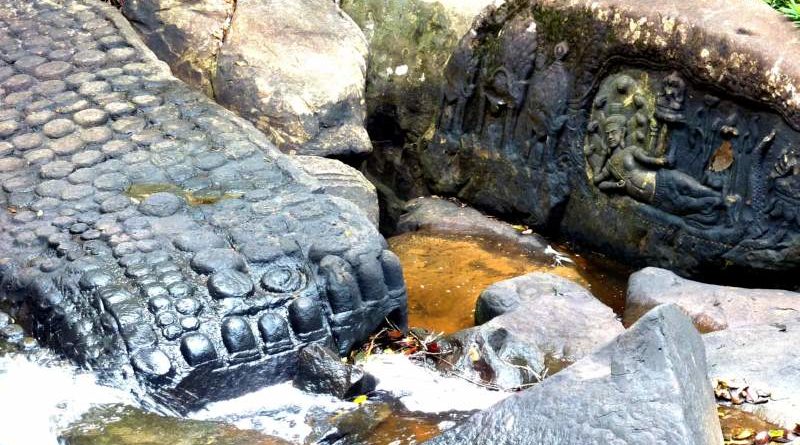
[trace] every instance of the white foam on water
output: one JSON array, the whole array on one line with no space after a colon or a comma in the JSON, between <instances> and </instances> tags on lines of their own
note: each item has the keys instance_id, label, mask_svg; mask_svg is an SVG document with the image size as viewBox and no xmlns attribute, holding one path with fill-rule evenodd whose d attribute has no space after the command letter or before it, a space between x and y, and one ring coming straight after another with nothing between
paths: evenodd
<instances>
[{"instance_id":1,"label":"white foam on water","mask_svg":"<svg viewBox=\"0 0 800 445\"><path fill-rule=\"evenodd\" d=\"M371 355L364 364L364 370L378 378L377 390L389 393L398 399L408 410L429 413L440 413L454 411L465 411L482 410L504 399L513 393L494 391L481 387L457 377L444 376L437 372L414 363L409 357L399 354Z\"/></svg>"},{"instance_id":2,"label":"white foam on water","mask_svg":"<svg viewBox=\"0 0 800 445\"><path fill-rule=\"evenodd\" d=\"M35 361L22 354L9 354L0 357L0 445L57 445L59 432L78 419L94 405L120 403L135 404L129 392L100 385L92 373L77 369L74 365L58 360L53 356L44 358L45 364L40 361L41 357Z\"/></svg>"},{"instance_id":3,"label":"white foam on water","mask_svg":"<svg viewBox=\"0 0 800 445\"><path fill-rule=\"evenodd\" d=\"M305 422L312 413L326 413L331 414L346 410L352 410L357 406L353 403L341 400L331 396L308 394L294 387L290 381L281 384L270 386L234 399L211 403L203 409L190 414L189 417L196 420L211 420L228 422L240 428L257 430L265 434L280 437L289 441L302 443L312 432L312 427Z\"/></svg>"}]
</instances>

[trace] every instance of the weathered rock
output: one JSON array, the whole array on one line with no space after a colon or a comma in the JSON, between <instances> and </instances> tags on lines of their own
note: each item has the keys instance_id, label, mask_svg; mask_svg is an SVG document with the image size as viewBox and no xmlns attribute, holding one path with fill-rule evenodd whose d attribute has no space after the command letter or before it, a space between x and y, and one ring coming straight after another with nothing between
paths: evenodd
<instances>
[{"instance_id":1,"label":"weathered rock","mask_svg":"<svg viewBox=\"0 0 800 445\"><path fill-rule=\"evenodd\" d=\"M342 362L337 354L326 347L316 344L304 347L300 352L298 363L298 371L294 378L294 385L307 392L332 395L341 398L345 398L354 394L358 395L367 393L374 390L376 382L374 377L351 365Z\"/></svg>"},{"instance_id":2,"label":"weathered rock","mask_svg":"<svg viewBox=\"0 0 800 445\"><path fill-rule=\"evenodd\" d=\"M687 317L674 305L664 305L650 312L626 332L601 349L533 388L516 394L488 409L473 416L442 435L426 443L431 445L456 444L474 444L513 445L533 443L629 444L642 443L687 444L723 444L713 392L708 380L703 342Z\"/></svg>"},{"instance_id":3,"label":"weathered rock","mask_svg":"<svg viewBox=\"0 0 800 445\"><path fill-rule=\"evenodd\" d=\"M402 210L403 201L431 194L423 180L418 150L424 150L424 140L429 138L441 100L447 62L461 37L482 8L495 0L401 0L388 2L380 0L342 0L341 6L359 25L367 37L370 49L366 89L367 127L376 148L364 166L365 173L379 188L383 209L388 209L389 222L393 222Z\"/></svg>"},{"instance_id":4,"label":"weathered rock","mask_svg":"<svg viewBox=\"0 0 800 445\"><path fill-rule=\"evenodd\" d=\"M534 253L539 253L543 256L548 244L546 240L537 234L524 235L509 224L489 217L470 207L458 204L452 201L436 197L423 197L409 201L405 208L406 213L401 216L397 225L397 232L402 233L422 230L426 231L490 237L506 240L524 247Z\"/></svg>"},{"instance_id":5,"label":"weathered rock","mask_svg":"<svg viewBox=\"0 0 800 445\"><path fill-rule=\"evenodd\" d=\"M678 0L659 2L619 0L539 1L511 1L486 10L463 38L448 64L442 106L428 146L398 154L405 164L420 164L424 180L420 186L436 194L455 196L478 208L525 218L528 225L558 229L572 239L625 260L697 274L725 269L726 273L761 270L788 271L800 266L800 224L795 210L800 200L800 155L795 148L800 137L800 102L794 93L800 83L800 62L784 60L783 54L794 51L795 27L760 2L711 0L689 3Z\"/></svg>"},{"instance_id":6,"label":"weathered rock","mask_svg":"<svg viewBox=\"0 0 800 445\"><path fill-rule=\"evenodd\" d=\"M380 210L377 193L374 185L370 182L357 170L337 160L313 156L297 156L298 165L307 173L317 179L329 195L339 197L351 201L363 211L374 225L378 227Z\"/></svg>"},{"instance_id":7,"label":"weathered rock","mask_svg":"<svg viewBox=\"0 0 800 445\"><path fill-rule=\"evenodd\" d=\"M329 0L314 0L298 2L293 0L241 0L236 2L236 9L217 61L217 71L213 80L215 96L219 103L237 112L268 134L281 150L314 155L351 155L371 152L371 143L364 127L365 112L364 95L366 68L367 44L359 28Z\"/></svg>"},{"instance_id":8,"label":"weathered rock","mask_svg":"<svg viewBox=\"0 0 800 445\"><path fill-rule=\"evenodd\" d=\"M123 12L137 28L153 51L170 65L176 75L250 121L266 134L282 151L326 156L359 154L371 151L371 143L364 127L365 111L364 98L367 46L363 33L333 2L324 0L298 2L289 0L205 0L194 2L167 0L134 0L123 4Z\"/></svg>"},{"instance_id":9,"label":"weathered rock","mask_svg":"<svg viewBox=\"0 0 800 445\"><path fill-rule=\"evenodd\" d=\"M495 0L404 0L389 2L378 0L341 0L341 7L359 25L366 35L370 48L367 94L368 115L378 133L374 139L383 140L383 135L413 142L430 128L438 109L446 64L459 39L468 29L474 18L483 8Z\"/></svg>"},{"instance_id":10,"label":"weathered rock","mask_svg":"<svg viewBox=\"0 0 800 445\"><path fill-rule=\"evenodd\" d=\"M756 413L759 417L792 429L796 423L800 423L800 375L797 371L800 367L800 358L796 352L800 336L800 318L775 326L752 326L732 328L704 335L710 377L730 382L738 382L750 385L754 390L772 393L767 403L755 405L746 403L736 407Z\"/></svg>"},{"instance_id":11,"label":"weathered rock","mask_svg":"<svg viewBox=\"0 0 800 445\"><path fill-rule=\"evenodd\" d=\"M235 0L206 0L190 2L175 0L125 0L122 4L122 11L147 44L159 58L169 64L175 76L203 92L210 97L214 97L211 81L216 70L216 59L234 11Z\"/></svg>"},{"instance_id":12,"label":"weathered rock","mask_svg":"<svg viewBox=\"0 0 800 445\"><path fill-rule=\"evenodd\" d=\"M657 305L673 303L679 306L689 315L700 332L711 332L731 328L751 325L779 323L798 317L800 309L800 294L794 292L772 289L750 289L706 284L682 278L667 270L655 268L646 268L631 275L627 292L624 319L626 325L634 322L642 315Z\"/></svg>"},{"instance_id":13,"label":"weathered rock","mask_svg":"<svg viewBox=\"0 0 800 445\"><path fill-rule=\"evenodd\" d=\"M545 368L550 373L557 372L566 365L581 359L622 333L624 329L611 309L604 305L588 291L574 282L552 274L536 272L500 282L488 287L478 299L475 312L477 327L458 332L446 339L454 349L446 360L454 364L455 371L475 379L495 384L503 388L514 388L536 382L542 378Z\"/></svg>"},{"instance_id":14,"label":"weathered rock","mask_svg":"<svg viewBox=\"0 0 800 445\"><path fill-rule=\"evenodd\" d=\"M282 155L254 126L174 78L115 8L104 2L73 0L60 2L0 0L0 89L15 92L1 96L0 120L14 122L0 153L0 179L0 282L0 299L20 325L30 327L42 343L93 369L135 376L155 401L184 412L212 400L231 398L261 386L291 378L296 371L298 351L307 344L325 344L343 355L391 316L402 327L405 322L405 290L399 261L366 216L351 202L327 195L316 180L302 171L293 158ZM59 119L73 121L73 126L57 124L64 131L43 131L48 122ZM17 324L5 326L17 338ZM41 54L66 64L50 64Z\"/></svg>"}]
</instances>

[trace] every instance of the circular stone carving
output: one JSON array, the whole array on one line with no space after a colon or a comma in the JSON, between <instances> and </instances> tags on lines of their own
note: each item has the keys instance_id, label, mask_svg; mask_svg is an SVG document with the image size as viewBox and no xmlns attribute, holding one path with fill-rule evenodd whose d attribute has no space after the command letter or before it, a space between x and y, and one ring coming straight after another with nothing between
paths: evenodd
<instances>
[{"instance_id":1,"label":"circular stone carving","mask_svg":"<svg viewBox=\"0 0 800 445\"><path fill-rule=\"evenodd\" d=\"M265 272L261 279L261 285L266 291L276 293L287 293L296 291L304 288L307 282L307 277L304 271L297 265L274 265Z\"/></svg>"},{"instance_id":2,"label":"circular stone carving","mask_svg":"<svg viewBox=\"0 0 800 445\"><path fill-rule=\"evenodd\" d=\"M229 298L239 298L247 296L253 292L253 284L248 275L238 271L229 269L226 269L213 273L208 280L208 288L211 296L218 299Z\"/></svg>"},{"instance_id":3,"label":"circular stone carving","mask_svg":"<svg viewBox=\"0 0 800 445\"><path fill-rule=\"evenodd\" d=\"M162 351L158 349L146 349L138 352L134 355L132 361L135 368L143 373L156 377L167 375L171 371L172 367L169 357Z\"/></svg>"}]
</instances>

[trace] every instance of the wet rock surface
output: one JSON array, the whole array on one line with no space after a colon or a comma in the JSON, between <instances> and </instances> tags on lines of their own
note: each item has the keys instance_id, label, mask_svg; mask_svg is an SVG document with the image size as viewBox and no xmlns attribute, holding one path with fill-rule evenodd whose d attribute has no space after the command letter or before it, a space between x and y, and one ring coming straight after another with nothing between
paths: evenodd
<instances>
[{"instance_id":1,"label":"wet rock surface","mask_svg":"<svg viewBox=\"0 0 800 445\"><path fill-rule=\"evenodd\" d=\"M405 292L400 265L372 224L354 204L326 196L318 183L272 145L253 126L176 80L145 46L116 9L102 2L68 1L62 3L6 1L0 9L0 88L4 92L0 114L8 132L2 143L0 242L6 256L0 260L4 299L43 343L96 370L117 370L131 366L139 381L157 401L180 411L290 377L296 369L298 348L310 343L326 344L343 354L391 315L402 325L405 318Z\"/></svg>"},{"instance_id":2,"label":"wet rock surface","mask_svg":"<svg viewBox=\"0 0 800 445\"><path fill-rule=\"evenodd\" d=\"M160 443L167 443L175 445L289 445L292 443L279 438L266 436L254 431L241 430L231 425L227 425L220 422L200 421L165 417L127 407L111 406L91 410L84 415L77 425L62 433L60 440L67 445L144 445Z\"/></svg>"},{"instance_id":3,"label":"wet rock surface","mask_svg":"<svg viewBox=\"0 0 800 445\"><path fill-rule=\"evenodd\" d=\"M281 151L322 156L342 156L367 153L373 149L364 126L365 112L364 96L367 48L363 33L333 2L322 0L299 2L285 0L243 1L214 0L187 3L161 0L138 0L124 3L122 11L131 21L153 51L171 66L177 77L198 88L224 106L238 113L264 132Z\"/></svg>"},{"instance_id":4,"label":"wet rock surface","mask_svg":"<svg viewBox=\"0 0 800 445\"><path fill-rule=\"evenodd\" d=\"M731 328L754 325L785 324L797 319L800 308L800 293L774 289L749 289L708 284L682 278L667 270L655 268L646 268L631 275L628 288L624 321L628 325L633 323L640 316L659 304L674 303L683 309L692 319L696 327L702 332L711 332Z\"/></svg>"},{"instance_id":5,"label":"wet rock surface","mask_svg":"<svg viewBox=\"0 0 800 445\"><path fill-rule=\"evenodd\" d=\"M599 350L532 389L515 394L487 410L473 416L427 444L477 444L566 443L611 444L648 443L691 444L723 444L713 393L708 380L703 342L688 318L675 305L665 305L654 309L627 331Z\"/></svg>"},{"instance_id":6,"label":"wet rock surface","mask_svg":"<svg viewBox=\"0 0 800 445\"><path fill-rule=\"evenodd\" d=\"M632 263L668 267L689 275L792 270L798 265L797 247L800 237L795 210L798 200L797 145L800 109L794 93L800 77L796 62L784 63L780 55L791 50L796 30L766 5L757 2L709 0L690 5L685 2L555 1L510 2L487 9L463 37L445 69L444 98L430 140L421 150L408 149L397 155L404 165L417 165L420 172L404 175L387 167L388 183L400 175L413 184L406 189L423 188L440 195L453 196L479 208L524 219L530 226L555 229L586 246ZM754 18L744 23L736 17L743 15Z\"/></svg>"},{"instance_id":7,"label":"wet rock surface","mask_svg":"<svg viewBox=\"0 0 800 445\"><path fill-rule=\"evenodd\" d=\"M313 156L301 156L295 156L299 166L307 173L319 181L327 194L349 200L359 207L376 227L378 226L380 212L378 198L375 186L371 183L357 170L337 160Z\"/></svg>"},{"instance_id":8,"label":"wet rock surface","mask_svg":"<svg viewBox=\"0 0 800 445\"><path fill-rule=\"evenodd\" d=\"M405 212L399 219L396 232L401 233L416 231L425 231L466 235L483 236L502 239L519 245L533 252L539 253L543 257L548 244L546 240L537 234L524 235L510 224L488 217L477 210L446 199L434 197L424 197L411 200L405 205Z\"/></svg>"},{"instance_id":9,"label":"wet rock surface","mask_svg":"<svg viewBox=\"0 0 800 445\"><path fill-rule=\"evenodd\" d=\"M800 337L799 320L796 318L784 324L736 327L704 335L710 377L745 386L749 386L755 390L770 394L767 402L762 404L745 403L736 407L753 412L763 419L791 429L796 423L800 423L800 376L797 371L800 366L800 360L795 352Z\"/></svg>"},{"instance_id":10,"label":"wet rock surface","mask_svg":"<svg viewBox=\"0 0 800 445\"><path fill-rule=\"evenodd\" d=\"M481 293L476 304L475 321L479 326L459 332L445 339L453 349L445 358L456 373L506 389L518 388L538 382L548 375L559 371L564 367L588 355L623 332L624 328L610 308L604 305L583 287L565 278L546 273L536 272L493 284Z\"/></svg>"},{"instance_id":11,"label":"wet rock surface","mask_svg":"<svg viewBox=\"0 0 800 445\"><path fill-rule=\"evenodd\" d=\"M376 383L374 377L365 373L360 369L349 364L342 362L337 354L324 346L313 344L302 349L299 356L298 372L294 379L294 385L307 392L332 395L341 398L353 397L371 392L375 387Z\"/></svg>"}]
</instances>

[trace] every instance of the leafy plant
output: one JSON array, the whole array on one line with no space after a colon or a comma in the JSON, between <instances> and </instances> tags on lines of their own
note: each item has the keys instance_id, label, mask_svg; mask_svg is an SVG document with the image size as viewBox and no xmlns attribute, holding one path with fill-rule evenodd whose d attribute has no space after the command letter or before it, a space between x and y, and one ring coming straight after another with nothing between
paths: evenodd
<instances>
[{"instance_id":1,"label":"leafy plant","mask_svg":"<svg viewBox=\"0 0 800 445\"><path fill-rule=\"evenodd\" d=\"M796 24L794 25L800 26L800 3L798 3L798 0L763 0L768 4L775 9L787 16L791 20Z\"/></svg>"}]
</instances>

